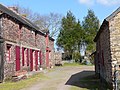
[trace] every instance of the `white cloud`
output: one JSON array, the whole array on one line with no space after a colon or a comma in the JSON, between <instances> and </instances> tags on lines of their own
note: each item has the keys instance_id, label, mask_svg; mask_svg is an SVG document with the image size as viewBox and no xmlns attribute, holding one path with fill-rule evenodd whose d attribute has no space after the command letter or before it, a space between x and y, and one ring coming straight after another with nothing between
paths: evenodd
<instances>
[{"instance_id":1,"label":"white cloud","mask_svg":"<svg viewBox=\"0 0 120 90\"><path fill-rule=\"evenodd\" d=\"M116 5L120 4L120 0L97 0L97 3L104 5L111 6L112 5Z\"/></svg>"},{"instance_id":2,"label":"white cloud","mask_svg":"<svg viewBox=\"0 0 120 90\"><path fill-rule=\"evenodd\" d=\"M78 1L82 4L89 5L93 5L94 4L94 0L80 0Z\"/></svg>"},{"instance_id":3,"label":"white cloud","mask_svg":"<svg viewBox=\"0 0 120 90\"><path fill-rule=\"evenodd\" d=\"M95 4L99 4L108 6L115 5L119 5L120 4L120 0L79 0L80 3L83 4L90 6Z\"/></svg>"}]
</instances>

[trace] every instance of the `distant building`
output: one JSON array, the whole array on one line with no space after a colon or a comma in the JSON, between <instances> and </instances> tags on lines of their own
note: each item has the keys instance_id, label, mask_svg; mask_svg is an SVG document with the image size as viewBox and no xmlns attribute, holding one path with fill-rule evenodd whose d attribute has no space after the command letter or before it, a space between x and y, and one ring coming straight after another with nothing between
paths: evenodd
<instances>
[{"instance_id":1,"label":"distant building","mask_svg":"<svg viewBox=\"0 0 120 90\"><path fill-rule=\"evenodd\" d=\"M56 55L54 57L55 61L55 65L58 66L62 65L62 53L60 51L56 51L54 55Z\"/></svg>"}]
</instances>

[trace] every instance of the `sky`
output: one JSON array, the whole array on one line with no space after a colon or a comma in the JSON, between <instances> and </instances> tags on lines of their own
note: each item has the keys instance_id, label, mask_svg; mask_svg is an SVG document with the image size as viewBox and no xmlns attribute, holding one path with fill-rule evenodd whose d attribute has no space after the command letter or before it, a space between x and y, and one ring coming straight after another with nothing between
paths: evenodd
<instances>
[{"instance_id":1,"label":"sky","mask_svg":"<svg viewBox=\"0 0 120 90\"><path fill-rule=\"evenodd\" d=\"M0 0L0 3L6 6L12 6L17 4L22 7L28 8L34 12L36 12L42 15L45 15L51 13L51 12L60 14L64 16L66 15L67 11L71 11L75 17L81 21L83 21L83 16L84 18L87 14L88 9L92 9L102 24L102 21L114 11L120 6L120 0Z\"/></svg>"},{"instance_id":2,"label":"sky","mask_svg":"<svg viewBox=\"0 0 120 90\"><path fill-rule=\"evenodd\" d=\"M109 15L120 6L120 0L0 0L0 3L6 6L11 6L15 4L18 4L23 7L28 8L32 10L34 12L40 13L42 15L49 14L51 12L62 14L64 17L66 14L68 10L72 11L72 12L76 18L76 19L80 19L81 22L83 19L87 14L88 9L92 9L95 13L95 14L99 19L101 23L108 15Z\"/></svg>"}]
</instances>

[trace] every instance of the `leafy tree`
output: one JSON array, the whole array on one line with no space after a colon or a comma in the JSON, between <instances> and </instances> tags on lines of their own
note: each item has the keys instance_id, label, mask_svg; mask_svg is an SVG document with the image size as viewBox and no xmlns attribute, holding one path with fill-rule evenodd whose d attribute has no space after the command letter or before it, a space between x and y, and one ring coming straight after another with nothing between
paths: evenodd
<instances>
[{"instance_id":1,"label":"leafy tree","mask_svg":"<svg viewBox=\"0 0 120 90\"><path fill-rule=\"evenodd\" d=\"M72 57L75 61L76 62L80 62L80 58L81 58L80 52L73 52Z\"/></svg>"},{"instance_id":2,"label":"leafy tree","mask_svg":"<svg viewBox=\"0 0 120 90\"><path fill-rule=\"evenodd\" d=\"M99 28L99 19L97 18L92 10L88 10L88 13L86 17L84 17L84 21L82 22L82 26L85 32L84 39L85 44L86 42L86 46L87 48L86 49L90 51L95 50L95 45L93 41L94 38Z\"/></svg>"},{"instance_id":3,"label":"leafy tree","mask_svg":"<svg viewBox=\"0 0 120 90\"><path fill-rule=\"evenodd\" d=\"M71 11L67 12L66 18L65 16L64 18L63 16L60 30L60 32L57 39L57 45L62 48L64 49L64 51L67 55L68 56L72 56L72 53L76 51L80 52L78 51L80 51L80 46L82 39L81 41L82 37L82 32L83 32L82 28L80 24L80 23L79 19L77 23L75 16L74 18L74 16Z\"/></svg>"},{"instance_id":4,"label":"leafy tree","mask_svg":"<svg viewBox=\"0 0 120 90\"><path fill-rule=\"evenodd\" d=\"M67 13L66 17L63 17L62 20L60 31L60 32L57 39L57 44L58 46L63 48L65 52L68 52L70 56L71 52L72 54L75 39L73 34L74 28L76 24L76 20L71 11L67 12Z\"/></svg>"}]
</instances>

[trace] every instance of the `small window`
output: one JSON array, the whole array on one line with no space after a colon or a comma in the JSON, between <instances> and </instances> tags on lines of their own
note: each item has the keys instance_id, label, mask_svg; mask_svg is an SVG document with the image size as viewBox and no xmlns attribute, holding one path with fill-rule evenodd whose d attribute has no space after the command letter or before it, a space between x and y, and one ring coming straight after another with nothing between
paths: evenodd
<instances>
[{"instance_id":1,"label":"small window","mask_svg":"<svg viewBox=\"0 0 120 90\"><path fill-rule=\"evenodd\" d=\"M19 25L19 30L23 29L22 28L22 24Z\"/></svg>"},{"instance_id":2,"label":"small window","mask_svg":"<svg viewBox=\"0 0 120 90\"><path fill-rule=\"evenodd\" d=\"M11 60L11 45L7 45L6 49L7 47L6 54L6 58L7 62L10 62Z\"/></svg>"}]
</instances>

